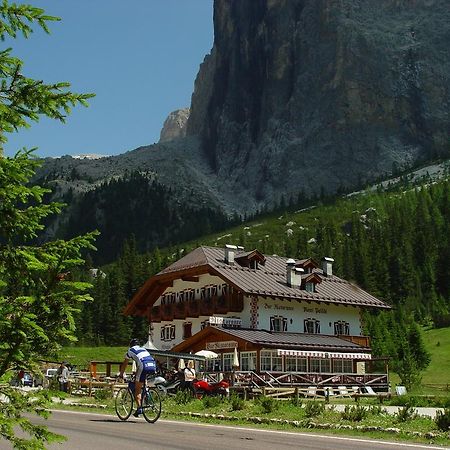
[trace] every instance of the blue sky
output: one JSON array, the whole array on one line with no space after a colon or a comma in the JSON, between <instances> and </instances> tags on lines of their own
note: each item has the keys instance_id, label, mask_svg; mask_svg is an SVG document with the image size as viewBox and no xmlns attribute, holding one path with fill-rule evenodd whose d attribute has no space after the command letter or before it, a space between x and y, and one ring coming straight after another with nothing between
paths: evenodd
<instances>
[{"instance_id":1,"label":"blue sky","mask_svg":"<svg viewBox=\"0 0 450 450\"><path fill-rule=\"evenodd\" d=\"M61 17L61 22L51 23L51 35L36 31L28 40L22 38L2 43L1 48L12 47L14 55L24 59L23 74L49 82L69 81L74 91L96 93L88 108L76 107L65 124L44 118L39 122L8 136L9 141L5 146L5 154L12 155L21 147L38 147L38 156L56 156L88 153L117 154L158 141L162 124L169 113L176 109L189 106L195 78L205 55L210 52L213 42L212 0L135 0L131 2L120 0L30 0L26 2L44 8L48 14Z\"/></svg>"}]
</instances>

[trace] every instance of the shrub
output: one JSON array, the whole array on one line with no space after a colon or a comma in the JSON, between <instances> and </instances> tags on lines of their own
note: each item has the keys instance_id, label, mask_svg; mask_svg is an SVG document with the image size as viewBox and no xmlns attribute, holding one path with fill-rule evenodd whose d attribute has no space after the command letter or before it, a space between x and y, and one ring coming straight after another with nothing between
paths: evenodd
<instances>
[{"instance_id":1,"label":"shrub","mask_svg":"<svg viewBox=\"0 0 450 450\"><path fill-rule=\"evenodd\" d=\"M323 413L325 409L325 404L322 403L317 401L308 401L305 405L305 413L307 417L315 417Z\"/></svg>"},{"instance_id":2,"label":"shrub","mask_svg":"<svg viewBox=\"0 0 450 450\"><path fill-rule=\"evenodd\" d=\"M380 415L384 413L384 411L382 407L378 405L370 405L367 411L369 415L376 415L374 416Z\"/></svg>"},{"instance_id":3,"label":"shrub","mask_svg":"<svg viewBox=\"0 0 450 450\"><path fill-rule=\"evenodd\" d=\"M278 409L279 403L278 405L278 401L271 397L269 397L261 396L258 401L262 408L265 413L270 413Z\"/></svg>"},{"instance_id":4,"label":"shrub","mask_svg":"<svg viewBox=\"0 0 450 450\"><path fill-rule=\"evenodd\" d=\"M296 407L301 407L303 404L303 399L299 397L296 396L291 398L291 404Z\"/></svg>"},{"instance_id":5,"label":"shrub","mask_svg":"<svg viewBox=\"0 0 450 450\"><path fill-rule=\"evenodd\" d=\"M230 396L229 401L230 402L232 411L236 411L243 410L245 406L245 400L235 393L234 393Z\"/></svg>"},{"instance_id":6,"label":"shrub","mask_svg":"<svg viewBox=\"0 0 450 450\"><path fill-rule=\"evenodd\" d=\"M450 431L450 408L446 408L443 412L438 410L436 415L435 422L438 428L443 431Z\"/></svg>"},{"instance_id":7,"label":"shrub","mask_svg":"<svg viewBox=\"0 0 450 450\"><path fill-rule=\"evenodd\" d=\"M354 422L358 422L361 421L366 418L368 414L368 410L366 410L363 406L357 405L355 406L347 405L344 410L341 414L342 419Z\"/></svg>"},{"instance_id":8,"label":"shrub","mask_svg":"<svg viewBox=\"0 0 450 450\"><path fill-rule=\"evenodd\" d=\"M417 418L417 414L414 407L410 405L408 405L399 409L399 410L395 415L397 422L404 422Z\"/></svg>"},{"instance_id":9,"label":"shrub","mask_svg":"<svg viewBox=\"0 0 450 450\"><path fill-rule=\"evenodd\" d=\"M187 404L193 400L193 398L192 394L190 390L181 390L177 392L175 396L175 403L179 404L183 404L183 405Z\"/></svg>"},{"instance_id":10,"label":"shrub","mask_svg":"<svg viewBox=\"0 0 450 450\"><path fill-rule=\"evenodd\" d=\"M204 408L213 408L218 406L222 403L222 399L220 397L216 396L205 396L202 401L203 403Z\"/></svg>"},{"instance_id":11,"label":"shrub","mask_svg":"<svg viewBox=\"0 0 450 450\"><path fill-rule=\"evenodd\" d=\"M105 388L101 388L103 389L99 389L95 390L94 394L94 398L97 400L104 400L112 398L112 393L111 389Z\"/></svg>"}]
</instances>

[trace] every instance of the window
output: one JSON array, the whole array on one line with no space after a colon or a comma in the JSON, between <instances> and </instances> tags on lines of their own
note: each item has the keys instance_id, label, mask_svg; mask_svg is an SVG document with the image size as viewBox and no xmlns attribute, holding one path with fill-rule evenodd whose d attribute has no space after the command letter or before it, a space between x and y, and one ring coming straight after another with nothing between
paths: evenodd
<instances>
[{"instance_id":1,"label":"window","mask_svg":"<svg viewBox=\"0 0 450 450\"><path fill-rule=\"evenodd\" d=\"M305 287L306 291L311 293L315 292L315 284L311 282L306 282Z\"/></svg>"},{"instance_id":2,"label":"window","mask_svg":"<svg viewBox=\"0 0 450 450\"><path fill-rule=\"evenodd\" d=\"M285 359L285 371L288 372L307 372L307 360L308 359L299 357L293 356L287 356Z\"/></svg>"},{"instance_id":3,"label":"window","mask_svg":"<svg viewBox=\"0 0 450 450\"><path fill-rule=\"evenodd\" d=\"M185 322L183 325L183 339L186 339L192 336L192 323L190 322Z\"/></svg>"},{"instance_id":4,"label":"window","mask_svg":"<svg viewBox=\"0 0 450 450\"><path fill-rule=\"evenodd\" d=\"M201 330L202 330L210 325L209 322L209 320L205 320L207 321L202 321L201 324Z\"/></svg>"},{"instance_id":5,"label":"window","mask_svg":"<svg viewBox=\"0 0 450 450\"><path fill-rule=\"evenodd\" d=\"M349 359L344 359L343 362L343 372L346 373L353 373L353 360Z\"/></svg>"},{"instance_id":6,"label":"window","mask_svg":"<svg viewBox=\"0 0 450 450\"><path fill-rule=\"evenodd\" d=\"M257 360L257 356L256 352L241 352L241 359L240 363L241 363L240 369L243 371L252 371L256 369Z\"/></svg>"},{"instance_id":7,"label":"window","mask_svg":"<svg viewBox=\"0 0 450 450\"><path fill-rule=\"evenodd\" d=\"M270 331L279 332L283 331L287 331L287 318L285 318L281 316L273 316L271 317L270 318Z\"/></svg>"},{"instance_id":8,"label":"window","mask_svg":"<svg viewBox=\"0 0 450 450\"><path fill-rule=\"evenodd\" d=\"M353 373L353 361L350 359L334 359L333 362L333 371L337 373Z\"/></svg>"},{"instance_id":9,"label":"window","mask_svg":"<svg viewBox=\"0 0 450 450\"><path fill-rule=\"evenodd\" d=\"M349 323L345 321L336 321L338 322L334 322L334 334L337 335L350 335Z\"/></svg>"},{"instance_id":10,"label":"window","mask_svg":"<svg viewBox=\"0 0 450 450\"><path fill-rule=\"evenodd\" d=\"M320 373L320 359L316 358L311 358L310 361L310 372L313 372Z\"/></svg>"},{"instance_id":11,"label":"window","mask_svg":"<svg viewBox=\"0 0 450 450\"><path fill-rule=\"evenodd\" d=\"M320 321L316 319L309 318L304 320L304 332L306 333L315 334L320 333Z\"/></svg>"},{"instance_id":12,"label":"window","mask_svg":"<svg viewBox=\"0 0 450 450\"><path fill-rule=\"evenodd\" d=\"M161 330L160 337L162 341L167 341L174 340L175 338L175 325L167 325L162 327L161 326Z\"/></svg>"},{"instance_id":13,"label":"window","mask_svg":"<svg viewBox=\"0 0 450 450\"><path fill-rule=\"evenodd\" d=\"M261 354L261 366L260 371L283 371L282 356L278 356L277 351L271 351L267 350L265 351L261 351L260 356Z\"/></svg>"},{"instance_id":14,"label":"window","mask_svg":"<svg viewBox=\"0 0 450 450\"><path fill-rule=\"evenodd\" d=\"M224 353L223 356L223 371L226 372L232 371L232 364L234 353Z\"/></svg>"},{"instance_id":15,"label":"window","mask_svg":"<svg viewBox=\"0 0 450 450\"><path fill-rule=\"evenodd\" d=\"M213 371L220 371L221 365L221 360L220 355L219 357L206 360L206 371L212 372Z\"/></svg>"},{"instance_id":16,"label":"window","mask_svg":"<svg viewBox=\"0 0 450 450\"><path fill-rule=\"evenodd\" d=\"M324 358L320 360L320 371L323 373L330 373L331 371L331 360L326 358Z\"/></svg>"},{"instance_id":17,"label":"window","mask_svg":"<svg viewBox=\"0 0 450 450\"><path fill-rule=\"evenodd\" d=\"M250 261L249 262L249 268L254 269L258 269L258 261L256 260L252 260Z\"/></svg>"}]
</instances>

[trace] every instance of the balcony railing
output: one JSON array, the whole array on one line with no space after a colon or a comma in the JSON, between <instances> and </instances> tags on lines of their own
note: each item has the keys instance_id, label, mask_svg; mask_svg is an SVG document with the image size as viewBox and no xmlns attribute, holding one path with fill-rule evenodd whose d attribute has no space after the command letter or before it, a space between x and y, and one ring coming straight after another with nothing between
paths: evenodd
<instances>
[{"instance_id":1,"label":"balcony railing","mask_svg":"<svg viewBox=\"0 0 450 450\"><path fill-rule=\"evenodd\" d=\"M388 373L357 374L355 373L325 373L269 372L237 371L235 374L235 385L253 387L290 387L301 386L305 387L314 386L318 388L345 386L359 387L370 386L376 391L387 391L389 384Z\"/></svg>"},{"instance_id":2,"label":"balcony railing","mask_svg":"<svg viewBox=\"0 0 450 450\"><path fill-rule=\"evenodd\" d=\"M233 292L222 295L209 297L201 300L191 300L178 303L165 304L153 307L151 311L151 318L152 322L169 321L176 319L192 318L201 316L211 316L214 314L225 314L229 312L242 312L244 304L244 294L237 292Z\"/></svg>"}]
</instances>

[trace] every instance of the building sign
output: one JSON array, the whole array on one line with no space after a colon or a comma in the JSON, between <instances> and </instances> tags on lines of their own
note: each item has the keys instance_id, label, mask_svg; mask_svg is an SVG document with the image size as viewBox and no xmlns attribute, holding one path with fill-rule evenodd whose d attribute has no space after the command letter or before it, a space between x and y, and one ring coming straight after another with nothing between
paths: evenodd
<instances>
[{"instance_id":1,"label":"building sign","mask_svg":"<svg viewBox=\"0 0 450 450\"><path fill-rule=\"evenodd\" d=\"M276 304L272 304L274 305L265 302L264 304L263 302L263 308L265 309L282 310L289 311L293 311L295 307L291 306Z\"/></svg>"},{"instance_id":2,"label":"building sign","mask_svg":"<svg viewBox=\"0 0 450 450\"><path fill-rule=\"evenodd\" d=\"M227 349L233 349L237 347L238 345L236 341L223 341L219 342L212 342L206 343L206 349L208 350Z\"/></svg>"},{"instance_id":3,"label":"building sign","mask_svg":"<svg viewBox=\"0 0 450 450\"><path fill-rule=\"evenodd\" d=\"M316 307L317 308L311 307L304 307L304 312L311 313L321 314L325 314L327 313L327 309L326 308L322 308Z\"/></svg>"},{"instance_id":4,"label":"building sign","mask_svg":"<svg viewBox=\"0 0 450 450\"><path fill-rule=\"evenodd\" d=\"M210 317L209 318L209 324L212 325L224 325L229 326L240 327L242 323L242 320L237 318L217 317L212 316Z\"/></svg>"}]
</instances>

